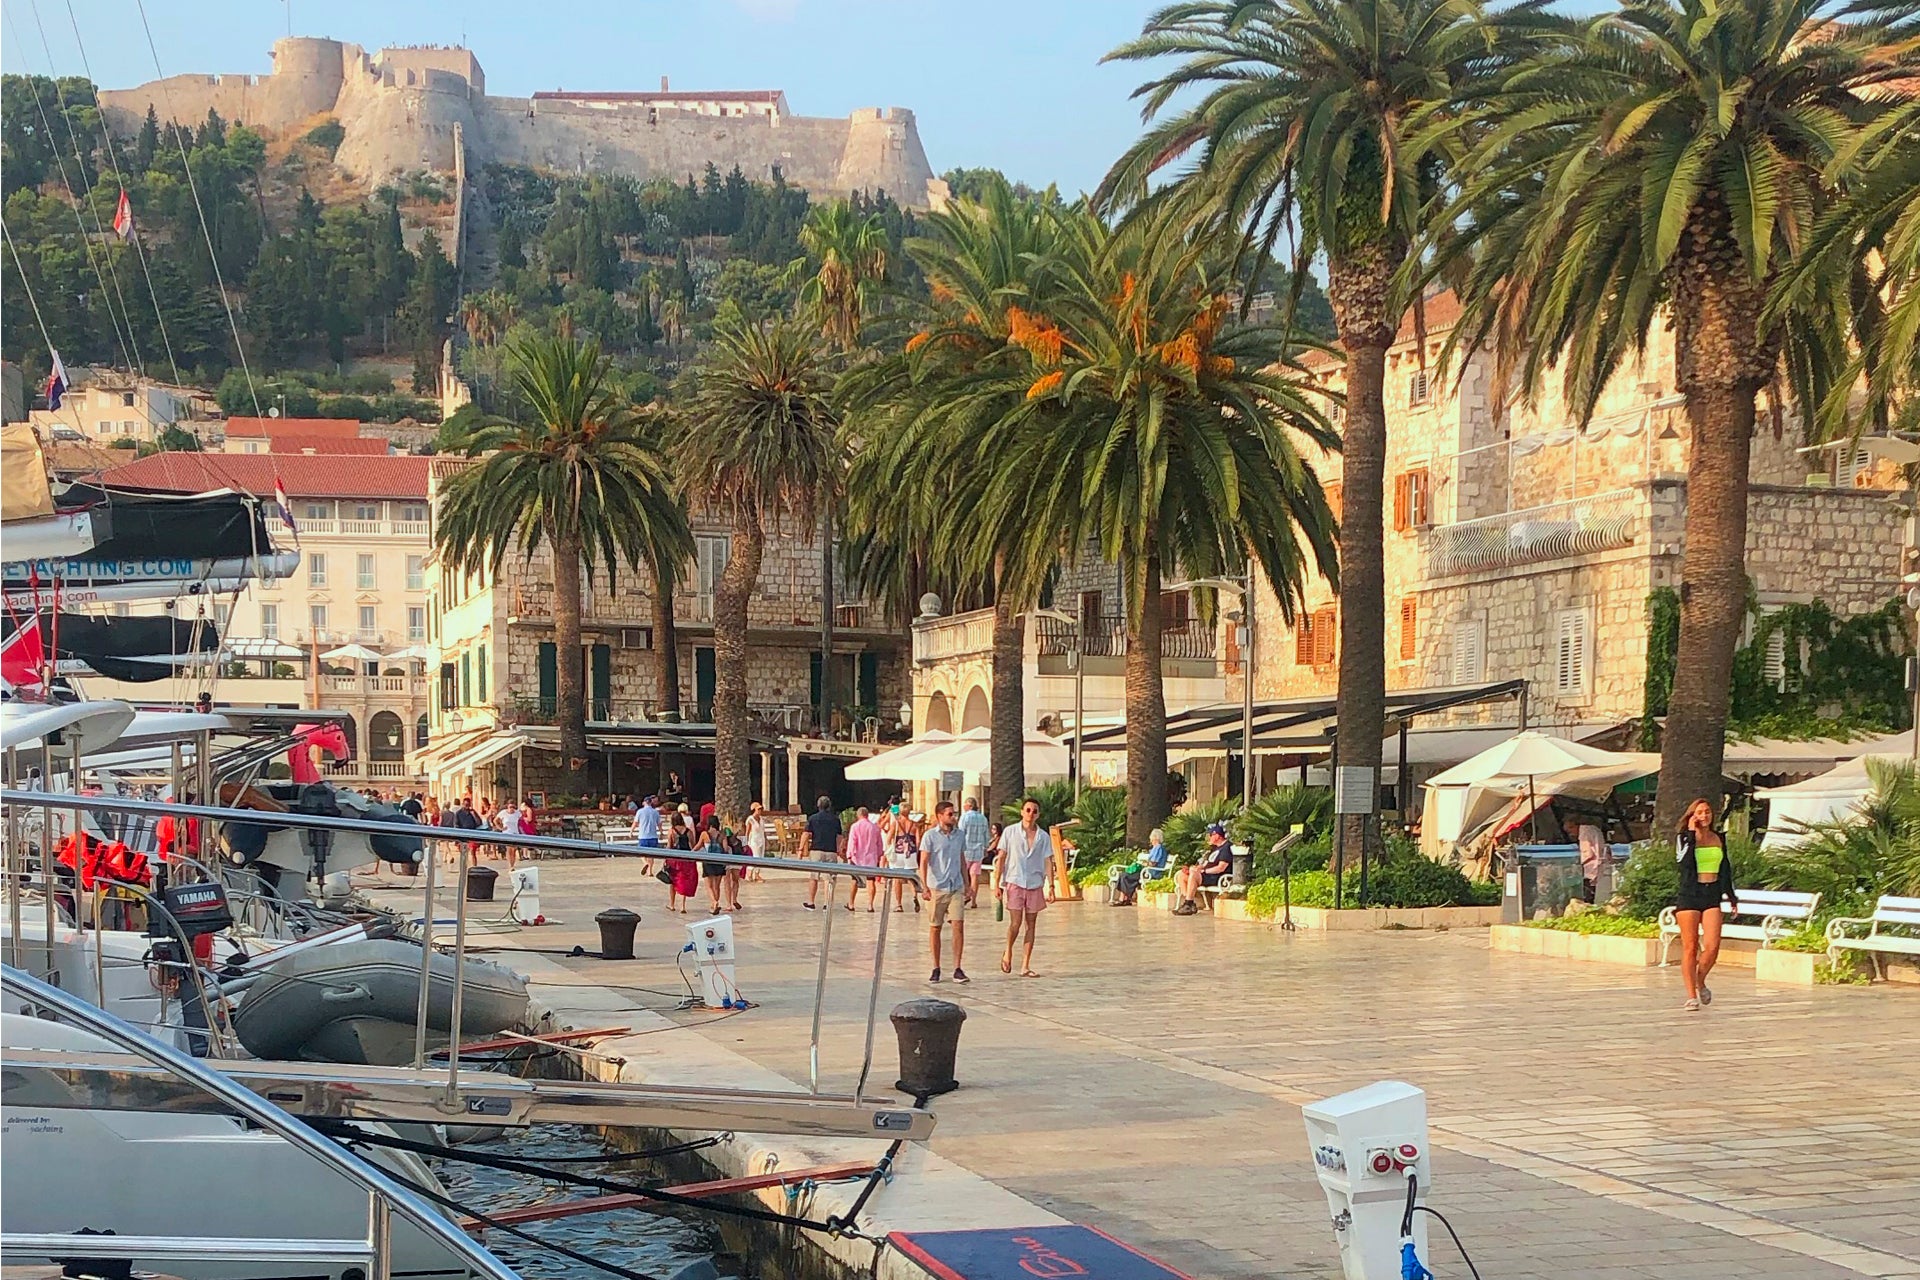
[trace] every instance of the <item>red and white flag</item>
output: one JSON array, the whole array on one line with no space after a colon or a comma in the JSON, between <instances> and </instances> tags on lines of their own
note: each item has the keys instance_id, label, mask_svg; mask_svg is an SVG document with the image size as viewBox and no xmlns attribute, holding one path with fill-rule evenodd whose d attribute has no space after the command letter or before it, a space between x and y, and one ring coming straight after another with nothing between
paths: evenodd
<instances>
[{"instance_id":1,"label":"red and white flag","mask_svg":"<svg viewBox=\"0 0 1920 1280\"><path fill-rule=\"evenodd\" d=\"M133 239L135 228L133 214L127 192L123 188L120 192L115 215L112 224L114 232L123 240L129 241Z\"/></svg>"},{"instance_id":2,"label":"red and white flag","mask_svg":"<svg viewBox=\"0 0 1920 1280\"><path fill-rule=\"evenodd\" d=\"M0 646L0 677L8 688L37 688L41 687L45 655L40 633L39 617L35 615L11 633Z\"/></svg>"},{"instance_id":3,"label":"red and white flag","mask_svg":"<svg viewBox=\"0 0 1920 1280\"><path fill-rule=\"evenodd\" d=\"M290 501L282 478L276 476L274 498L282 519L297 539L298 529L292 510Z\"/></svg>"}]
</instances>

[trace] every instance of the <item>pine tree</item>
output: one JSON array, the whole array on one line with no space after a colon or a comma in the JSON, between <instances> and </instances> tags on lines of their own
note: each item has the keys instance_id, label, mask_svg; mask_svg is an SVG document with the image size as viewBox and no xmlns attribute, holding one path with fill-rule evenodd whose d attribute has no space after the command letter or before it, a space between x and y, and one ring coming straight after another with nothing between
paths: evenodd
<instances>
[{"instance_id":1,"label":"pine tree","mask_svg":"<svg viewBox=\"0 0 1920 1280\"><path fill-rule=\"evenodd\" d=\"M527 264L524 250L523 235L516 223L508 220L502 228L499 239L498 250L498 260L502 267L524 268Z\"/></svg>"},{"instance_id":2,"label":"pine tree","mask_svg":"<svg viewBox=\"0 0 1920 1280\"><path fill-rule=\"evenodd\" d=\"M695 295L695 288L691 273L686 245L682 243L679 248L675 266L673 284L686 304L692 305Z\"/></svg>"},{"instance_id":3,"label":"pine tree","mask_svg":"<svg viewBox=\"0 0 1920 1280\"><path fill-rule=\"evenodd\" d=\"M159 124L154 106L150 104L144 121L137 135L135 147L135 167L142 173L151 168L159 148Z\"/></svg>"},{"instance_id":4,"label":"pine tree","mask_svg":"<svg viewBox=\"0 0 1920 1280\"><path fill-rule=\"evenodd\" d=\"M650 351L661 336L660 329L655 319L653 300L653 290L649 281L640 290L637 326L637 336L640 343Z\"/></svg>"}]
</instances>

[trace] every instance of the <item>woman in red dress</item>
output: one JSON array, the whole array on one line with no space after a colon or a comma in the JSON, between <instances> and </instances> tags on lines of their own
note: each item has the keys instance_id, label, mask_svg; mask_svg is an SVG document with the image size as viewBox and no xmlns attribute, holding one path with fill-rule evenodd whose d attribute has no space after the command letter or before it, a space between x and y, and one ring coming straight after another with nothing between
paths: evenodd
<instances>
[{"instance_id":1,"label":"woman in red dress","mask_svg":"<svg viewBox=\"0 0 1920 1280\"><path fill-rule=\"evenodd\" d=\"M665 868L672 874L669 889L669 911L687 913L689 900L699 889L699 868L695 861L687 857L668 857ZM676 817L669 847L673 851L692 852L692 841L690 827L686 817Z\"/></svg>"}]
</instances>

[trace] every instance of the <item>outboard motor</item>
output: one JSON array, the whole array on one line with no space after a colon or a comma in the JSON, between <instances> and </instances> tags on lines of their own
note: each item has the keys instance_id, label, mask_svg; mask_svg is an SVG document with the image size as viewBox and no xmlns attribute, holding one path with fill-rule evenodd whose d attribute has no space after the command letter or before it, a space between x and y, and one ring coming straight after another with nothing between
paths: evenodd
<instances>
[{"instance_id":1,"label":"outboard motor","mask_svg":"<svg viewBox=\"0 0 1920 1280\"><path fill-rule=\"evenodd\" d=\"M200 1002L198 986L187 978L189 968L210 958L212 936L228 928L234 922L223 886L215 880L168 885L159 893L160 912L152 913L148 927L150 943L147 959L164 987L177 989L189 1050L195 1057L208 1057L211 1039L207 1011ZM183 934L192 951L183 954L181 940ZM163 912L178 928L170 928Z\"/></svg>"},{"instance_id":2,"label":"outboard motor","mask_svg":"<svg viewBox=\"0 0 1920 1280\"><path fill-rule=\"evenodd\" d=\"M310 783L302 787L294 807L294 812L317 816L338 817L343 816L331 785L324 783ZM327 862L332 850L335 833L327 830L306 829L302 835L311 859L310 881L317 886L325 886Z\"/></svg>"}]
</instances>

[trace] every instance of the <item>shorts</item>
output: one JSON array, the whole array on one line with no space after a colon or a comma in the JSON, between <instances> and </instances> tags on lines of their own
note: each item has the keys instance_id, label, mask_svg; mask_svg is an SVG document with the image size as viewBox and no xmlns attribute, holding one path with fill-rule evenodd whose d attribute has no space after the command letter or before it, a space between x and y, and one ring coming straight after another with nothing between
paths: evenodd
<instances>
[{"instance_id":1,"label":"shorts","mask_svg":"<svg viewBox=\"0 0 1920 1280\"><path fill-rule=\"evenodd\" d=\"M1674 905L1677 911L1703 911L1722 908L1722 887L1724 882L1719 880L1703 884L1696 880L1689 882L1682 880Z\"/></svg>"},{"instance_id":2,"label":"shorts","mask_svg":"<svg viewBox=\"0 0 1920 1280\"><path fill-rule=\"evenodd\" d=\"M839 856L836 850L830 849L815 848L811 855L812 860L823 862L832 862L837 861Z\"/></svg>"},{"instance_id":3,"label":"shorts","mask_svg":"<svg viewBox=\"0 0 1920 1280\"><path fill-rule=\"evenodd\" d=\"M1006 910L1014 912L1038 913L1046 908L1045 896L1041 888L1026 888L1006 884L1002 889Z\"/></svg>"},{"instance_id":4,"label":"shorts","mask_svg":"<svg viewBox=\"0 0 1920 1280\"><path fill-rule=\"evenodd\" d=\"M1200 880L1203 887L1215 887L1221 879L1229 873L1225 872L1202 872Z\"/></svg>"},{"instance_id":5,"label":"shorts","mask_svg":"<svg viewBox=\"0 0 1920 1280\"><path fill-rule=\"evenodd\" d=\"M932 907L931 928L940 928L950 914L955 925L963 924L967 908L965 890L945 891L935 890L933 894Z\"/></svg>"},{"instance_id":6,"label":"shorts","mask_svg":"<svg viewBox=\"0 0 1920 1280\"><path fill-rule=\"evenodd\" d=\"M657 849L662 847L660 840L656 837L638 838L636 844L638 848L647 849Z\"/></svg>"},{"instance_id":7,"label":"shorts","mask_svg":"<svg viewBox=\"0 0 1920 1280\"><path fill-rule=\"evenodd\" d=\"M720 878L725 876L730 869L729 865L724 863L702 862L701 867L702 876L708 878Z\"/></svg>"}]
</instances>

